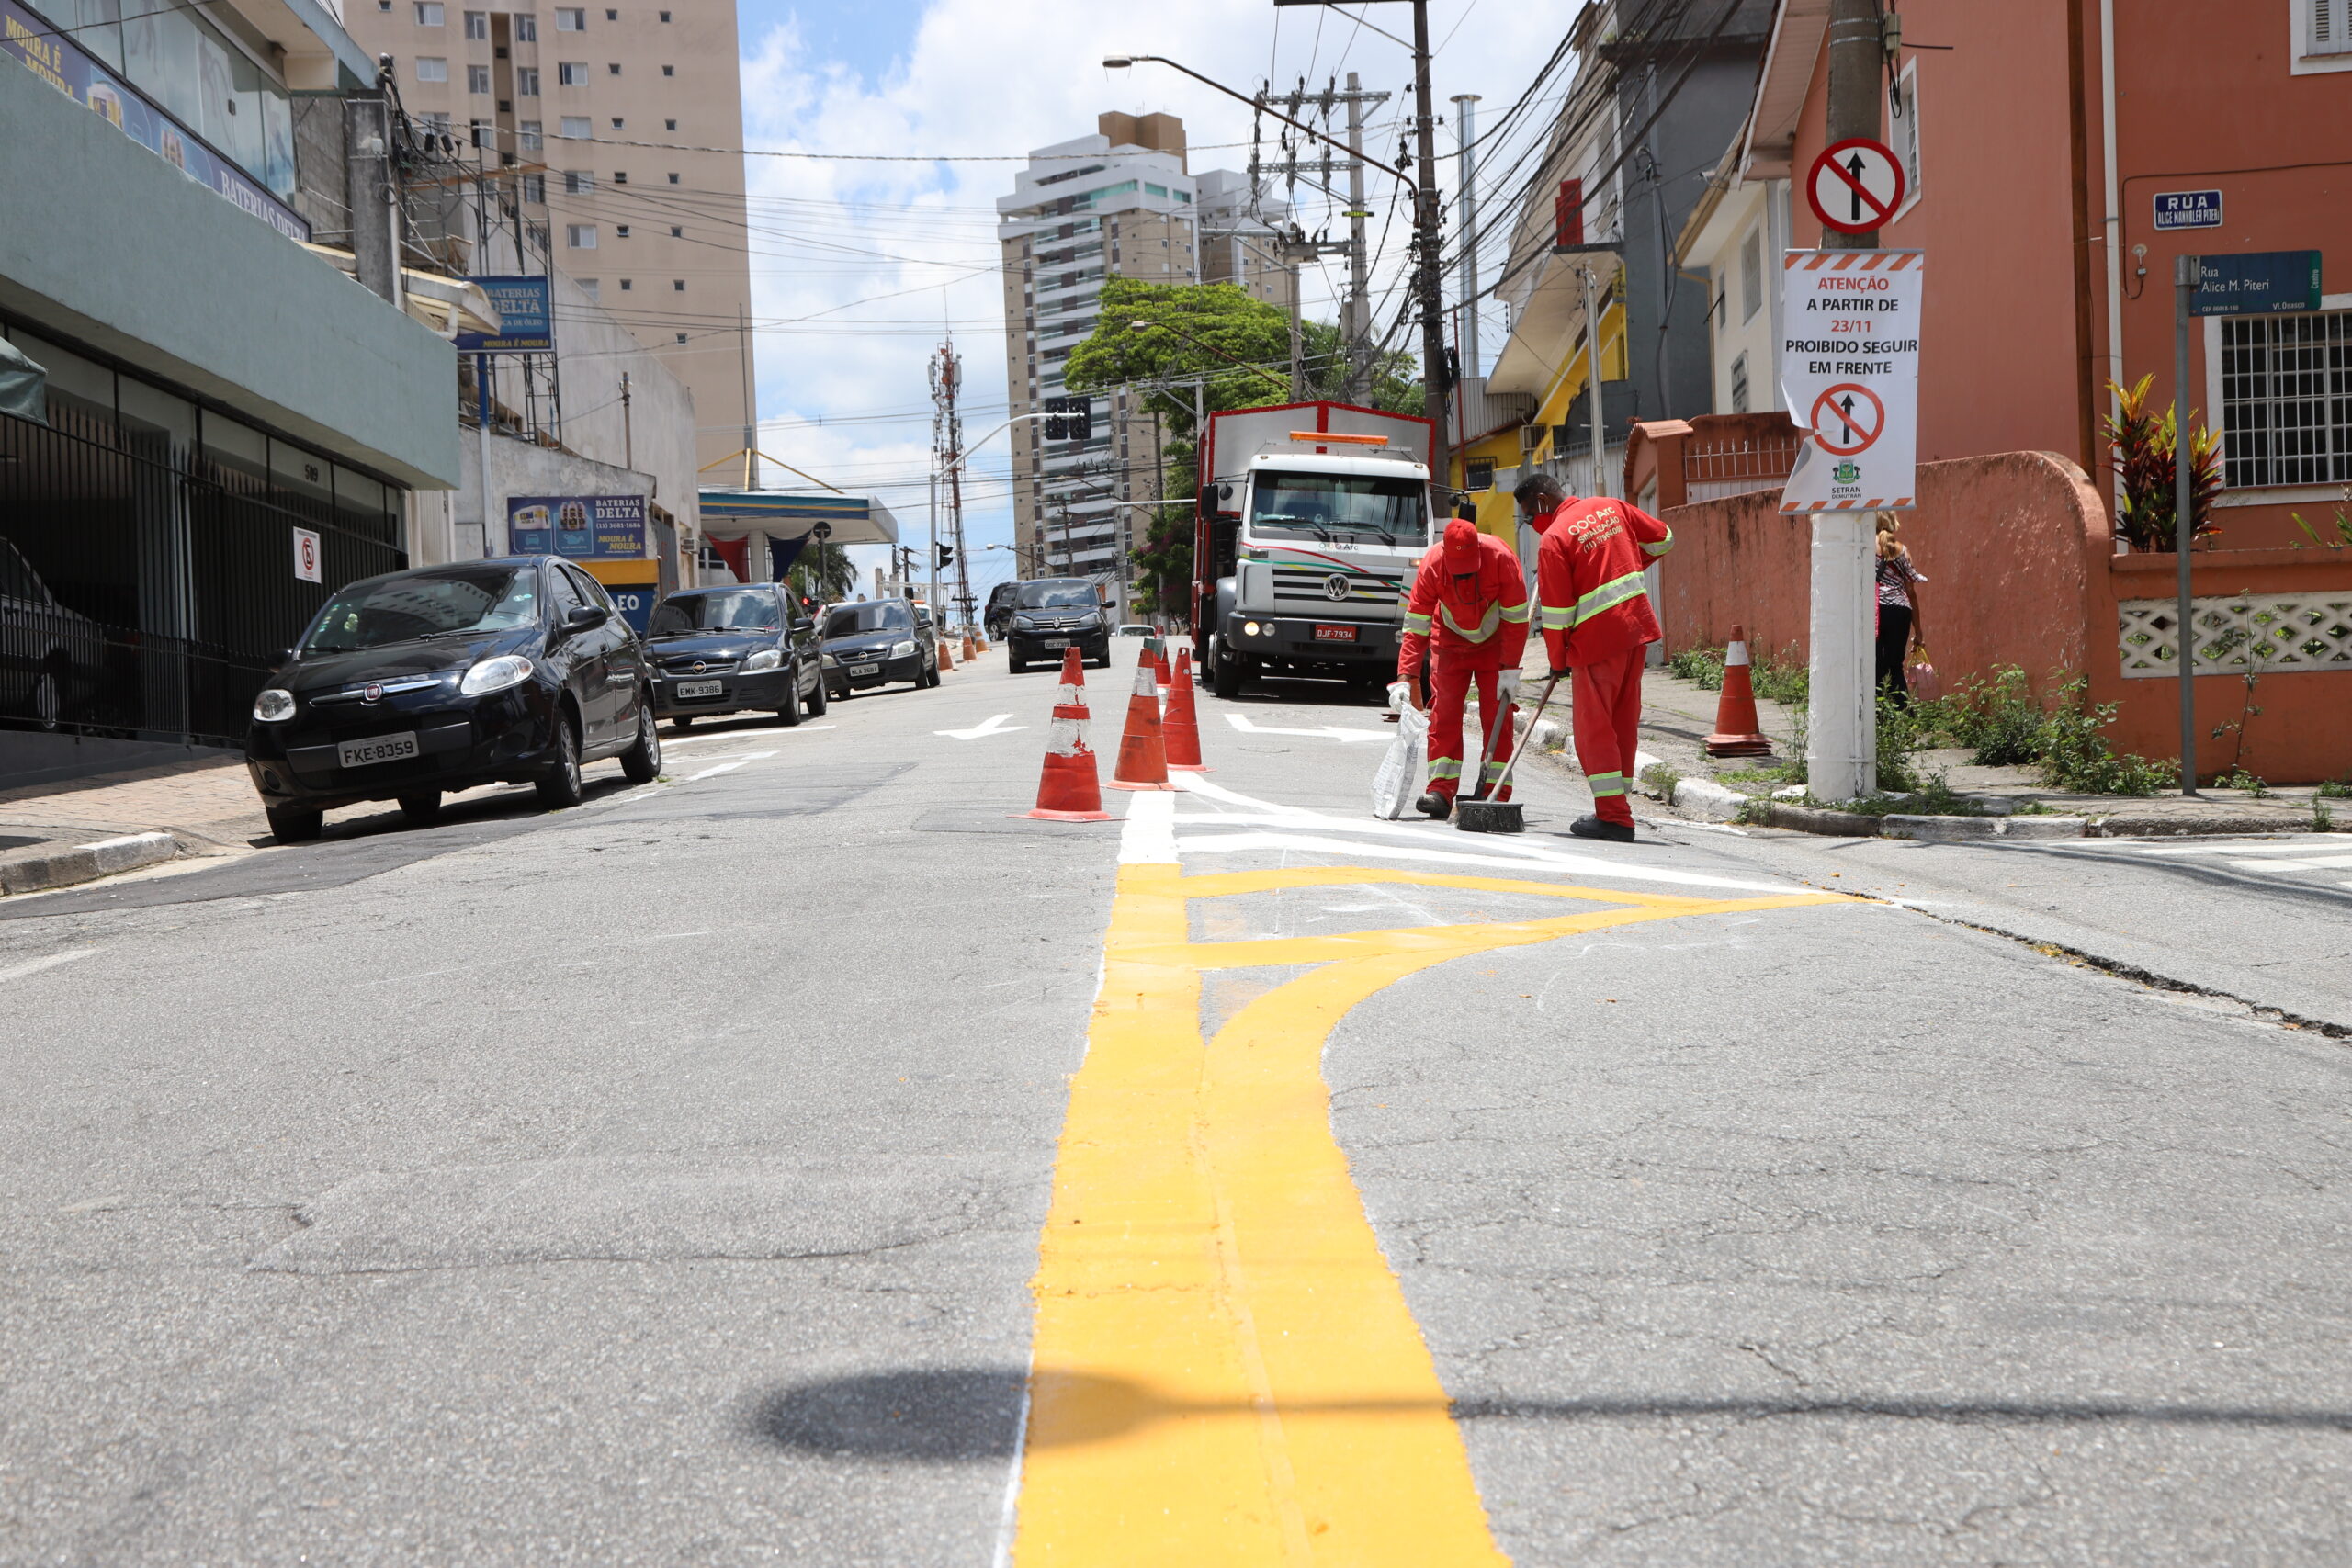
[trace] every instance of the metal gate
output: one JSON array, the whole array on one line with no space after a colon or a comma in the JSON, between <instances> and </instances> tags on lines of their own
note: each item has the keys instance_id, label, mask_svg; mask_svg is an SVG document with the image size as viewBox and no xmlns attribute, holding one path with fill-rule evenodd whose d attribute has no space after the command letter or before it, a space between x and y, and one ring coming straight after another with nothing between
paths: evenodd
<instances>
[{"instance_id":1,"label":"metal gate","mask_svg":"<svg viewBox=\"0 0 2352 1568\"><path fill-rule=\"evenodd\" d=\"M168 443L52 400L49 425L0 414L0 725L126 739L241 745L255 692L330 592L347 582L406 565L395 517L356 513L292 495ZM294 528L320 535L323 582L302 581L293 575Z\"/></svg>"}]
</instances>

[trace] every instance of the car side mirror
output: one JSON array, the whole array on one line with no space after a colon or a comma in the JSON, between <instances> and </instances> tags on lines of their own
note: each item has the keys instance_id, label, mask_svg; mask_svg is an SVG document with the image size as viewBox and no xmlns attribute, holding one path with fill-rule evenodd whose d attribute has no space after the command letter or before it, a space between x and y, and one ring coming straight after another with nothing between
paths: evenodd
<instances>
[{"instance_id":1,"label":"car side mirror","mask_svg":"<svg viewBox=\"0 0 2352 1568\"><path fill-rule=\"evenodd\" d=\"M606 624L610 618L610 614L600 606L591 605L578 605L567 612L563 621L563 629L569 634L582 633L595 629Z\"/></svg>"}]
</instances>

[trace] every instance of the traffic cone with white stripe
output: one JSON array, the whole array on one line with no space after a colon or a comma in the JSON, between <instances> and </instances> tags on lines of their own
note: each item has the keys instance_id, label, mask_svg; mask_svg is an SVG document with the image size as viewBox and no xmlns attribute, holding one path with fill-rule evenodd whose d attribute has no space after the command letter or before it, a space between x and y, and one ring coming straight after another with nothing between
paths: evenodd
<instances>
[{"instance_id":1,"label":"traffic cone with white stripe","mask_svg":"<svg viewBox=\"0 0 2352 1568\"><path fill-rule=\"evenodd\" d=\"M1086 728L1091 718L1085 703L1082 667L1080 653L1075 648L1068 649L1052 718L1036 804L1025 817L1068 821L1099 821L1111 819L1102 807L1095 755L1086 744Z\"/></svg>"},{"instance_id":2,"label":"traffic cone with white stripe","mask_svg":"<svg viewBox=\"0 0 2352 1568\"><path fill-rule=\"evenodd\" d=\"M942 672L951 671L956 666L956 661L951 649L951 639L942 638L936 642L937 659L937 670Z\"/></svg>"},{"instance_id":3,"label":"traffic cone with white stripe","mask_svg":"<svg viewBox=\"0 0 2352 1568\"><path fill-rule=\"evenodd\" d=\"M1761 732L1752 686L1749 656L1741 626L1735 626L1726 651L1715 732L1705 738L1704 746L1710 755L1719 757L1767 755L1772 750L1770 739Z\"/></svg>"},{"instance_id":4,"label":"traffic cone with white stripe","mask_svg":"<svg viewBox=\"0 0 2352 1568\"><path fill-rule=\"evenodd\" d=\"M1111 788L1131 790L1167 790L1174 788L1170 780L1152 660L1148 656L1138 660L1133 692Z\"/></svg>"},{"instance_id":5,"label":"traffic cone with white stripe","mask_svg":"<svg viewBox=\"0 0 2352 1568\"><path fill-rule=\"evenodd\" d=\"M1189 650L1179 649L1167 694L1162 732L1167 768L1171 771L1211 772L1203 761L1195 708Z\"/></svg>"}]
</instances>

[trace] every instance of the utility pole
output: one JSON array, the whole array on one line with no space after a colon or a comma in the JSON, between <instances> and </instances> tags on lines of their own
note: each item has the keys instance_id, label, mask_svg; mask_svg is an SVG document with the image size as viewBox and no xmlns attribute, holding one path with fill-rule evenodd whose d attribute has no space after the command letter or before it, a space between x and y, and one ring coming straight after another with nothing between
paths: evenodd
<instances>
[{"instance_id":1,"label":"utility pole","mask_svg":"<svg viewBox=\"0 0 2352 1568\"><path fill-rule=\"evenodd\" d=\"M931 381L934 404L934 449L946 480L946 544L951 552L955 589L953 600L964 625L973 624L976 603L971 593L961 496L963 463L962 430L957 404L961 383L961 356L954 350L951 331L944 339L931 367ZM934 525L931 576L933 611L943 626L946 622L943 603L939 600L937 530Z\"/></svg>"},{"instance_id":2,"label":"utility pole","mask_svg":"<svg viewBox=\"0 0 2352 1568\"><path fill-rule=\"evenodd\" d=\"M631 375L625 370L620 377L619 391L624 421L625 454L625 467L633 469L633 429L631 410L632 399Z\"/></svg>"},{"instance_id":3,"label":"utility pole","mask_svg":"<svg viewBox=\"0 0 2352 1568\"><path fill-rule=\"evenodd\" d=\"M1808 785L1815 796L1834 801L1860 798L1876 793L1874 646L1871 632L1874 573L1872 513L1848 511L1815 513L1811 518ZM1884 31L1877 0L1831 0L1828 42L1826 142L1882 136L1881 96L1884 65ZM1875 249L1879 233L1875 230L1850 233L1824 231L1821 250Z\"/></svg>"},{"instance_id":4,"label":"utility pole","mask_svg":"<svg viewBox=\"0 0 2352 1568\"><path fill-rule=\"evenodd\" d=\"M1432 421L1430 469L1432 490L1441 495L1450 490L1450 439L1446 414L1447 383L1441 276L1441 212L1437 189L1428 0L1412 0L1415 89L1416 187L1418 197L1418 257L1417 289L1421 315L1426 415ZM1450 501L1439 508L1440 516L1451 513ZM1838 0L1842 6L1856 0Z\"/></svg>"},{"instance_id":5,"label":"utility pole","mask_svg":"<svg viewBox=\"0 0 2352 1568\"><path fill-rule=\"evenodd\" d=\"M1364 167L1362 156L1364 103L1386 101L1386 93L1363 94L1356 72L1347 74L1348 141L1351 153L1349 163L1350 293L1343 314L1350 363L1342 400L1361 404L1368 396L1372 371L1370 310L1368 290L1367 210L1364 191Z\"/></svg>"},{"instance_id":6,"label":"utility pole","mask_svg":"<svg viewBox=\"0 0 2352 1568\"><path fill-rule=\"evenodd\" d=\"M1477 315L1478 278L1476 250L1477 233L1472 151L1474 141L1474 106L1481 99L1477 94L1461 94L1450 99L1456 108L1460 246L1461 252L1463 317L1462 324L1463 372L1465 378L1477 378L1482 373Z\"/></svg>"},{"instance_id":7,"label":"utility pole","mask_svg":"<svg viewBox=\"0 0 2352 1568\"><path fill-rule=\"evenodd\" d=\"M739 304L739 357L744 400L744 423L743 426L744 489L748 491L756 490L756 427L750 332L746 307Z\"/></svg>"},{"instance_id":8,"label":"utility pole","mask_svg":"<svg viewBox=\"0 0 2352 1568\"><path fill-rule=\"evenodd\" d=\"M1284 260L1292 291L1293 396L1303 400L1307 390L1300 354L1301 265L1326 254L1340 254L1349 257L1350 294L1341 305L1341 327L1347 355L1340 400L1361 403L1368 394L1372 341L1370 316L1366 227L1370 214L1365 206L1362 143L1364 107L1388 101L1388 92L1363 90L1358 73L1350 73L1343 91L1332 81L1319 93L1308 93L1303 85L1280 96L1261 91L1258 102L1279 104L1295 118L1309 105L1320 110L1325 121L1338 107L1346 108L1348 157L1343 162L1348 176L1347 209L1351 238L1340 243L1308 238L1295 228L1284 244ZM1335 160L1328 148L1319 160L1305 160L1292 148L1281 163L1267 167L1253 160L1250 175L1254 195L1262 174L1283 176L1294 187L1303 175L1334 199Z\"/></svg>"}]
</instances>

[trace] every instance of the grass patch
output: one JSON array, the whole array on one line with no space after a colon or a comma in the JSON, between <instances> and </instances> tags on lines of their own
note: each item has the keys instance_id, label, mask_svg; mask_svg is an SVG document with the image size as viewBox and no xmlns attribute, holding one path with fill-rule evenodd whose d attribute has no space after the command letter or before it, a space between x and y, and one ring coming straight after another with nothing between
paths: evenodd
<instances>
[{"instance_id":1,"label":"grass patch","mask_svg":"<svg viewBox=\"0 0 2352 1568\"><path fill-rule=\"evenodd\" d=\"M1654 791L1660 799L1671 802L1676 788L1685 776L1665 762L1655 762L1641 772L1640 780Z\"/></svg>"}]
</instances>

